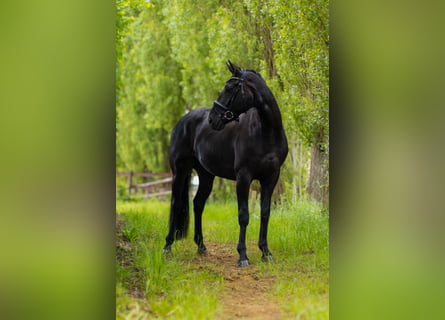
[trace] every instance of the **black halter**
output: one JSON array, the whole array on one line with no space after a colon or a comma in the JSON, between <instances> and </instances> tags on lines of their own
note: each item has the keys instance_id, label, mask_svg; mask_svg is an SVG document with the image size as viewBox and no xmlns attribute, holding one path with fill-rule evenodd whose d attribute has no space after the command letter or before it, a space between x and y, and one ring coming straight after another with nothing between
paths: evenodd
<instances>
[{"instance_id":1,"label":"black halter","mask_svg":"<svg viewBox=\"0 0 445 320\"><path fill-rule=\"evenodd\" d=\"M239 92L240 90L243 94L244 92L244 79L237 77L232 77L227 81L233 80L237 80L238 82L238 86L236 90L230 99L226 107L225 105L224 105L218 101L214 101L213 108L215 108L219 114L221 119L225 124L234 120L239 122L239 114L238 113L231 110L230 109L231 104L232 104Z\"/></svg>"}]
</instances>

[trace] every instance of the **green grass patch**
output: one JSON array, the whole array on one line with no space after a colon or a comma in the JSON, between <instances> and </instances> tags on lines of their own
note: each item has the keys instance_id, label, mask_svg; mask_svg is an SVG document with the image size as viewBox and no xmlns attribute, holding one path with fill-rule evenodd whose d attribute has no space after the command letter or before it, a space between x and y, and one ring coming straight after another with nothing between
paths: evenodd
<instances>
[{"instance_id":1,"label":"green grass patch","mask_svg":"<svg viewBox=\"0 0 445 320\"><path fill-rule=\"evenodd\" d=\"M120 238L123 243L117 250L123 252L117 262L116 276L117 280L116 299L117 318L134 319L149 319L154 317L178 319L214 319L218 308L218 297L222 287L222 278L204 271L190 270L187 264L181 261L190 261L196 250L182 242L176 243L177 255L170 259L163 256L162 250L167 229L168 213L169 207L168 203L153 201L146 201L142 202L117 202L117 219L123 221Z\"/></svg>"},{"instance_id":2,"label":"green grass patch","mask_svg":"<svg viewBox=\"0 0 445 320\"><path fill-rule=\"evenodd\" d=\"M317 204L310 202L300 202L293 204L282 205L274 209L270 222L269 245L276 259L276 264L259 264L262 273L276 276L276 285L271 295L275 299L282 305L284 310L291 314L293 319L329 319L329 216Z\"/></svg>"},{"instance_id":3,"label":"green grass patch","mask_svg":"<svg viewBox=\"0 0 445 320\"><path fill-rule=\"evenodd\" d=\"M220 298L224 285L223 277L204 268L198 268L195 261L197 248L193 241L193 214L191 214L190 233L187 239L173 243L173 256L166 258L161 254L167 231L169 203L155 200L137 202L117 202L117 219L123 221L117 249L118 255L116 271L117 282L116 287L117 318L134 319L154 318L189 319L215 319L222 310ZM293 204L282 204L272 209L269 227L269 247L275 258L276 264L261 263L261 253L256 244L258 240L260 220L259 213L259 204L250 203L251 212L247 235L248 254L252 264L256 266L261 276L275 278L275 286L270 292L270 298L280 305L286 315L293 319L328 319L329 271L328 215L316 204L308 202L300 202ZM239 232L236 201L224 203L209 202L205 209L203 217L203 231L205 241L232 243L235 253Z\"/></svg>"}]
</instances>

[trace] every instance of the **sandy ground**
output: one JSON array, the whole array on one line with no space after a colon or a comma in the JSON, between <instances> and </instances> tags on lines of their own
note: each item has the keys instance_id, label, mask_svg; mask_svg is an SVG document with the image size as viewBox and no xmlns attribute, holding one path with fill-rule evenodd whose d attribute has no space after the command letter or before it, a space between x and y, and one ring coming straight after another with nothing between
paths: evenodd
<instances>
[{"instance_id":1,"label":"sandy ground","mask_svg":"<svg viewBox=\"0 0 445 320\"><path fill-rule=\"evenodd\" d=\"M233 244L213 243L207 243L208 255L202 256L198 255L195 259L198 268L204 268L211 272L221 274L224 279L224 289L222 294L221 301L223 308L222 319L282 319L282 315L279 306L271 300L268 294L274 285L274 277L260 277L257 269L254 264L240 269L236 264L238 257Z\"/></svg>"}]
</instances>

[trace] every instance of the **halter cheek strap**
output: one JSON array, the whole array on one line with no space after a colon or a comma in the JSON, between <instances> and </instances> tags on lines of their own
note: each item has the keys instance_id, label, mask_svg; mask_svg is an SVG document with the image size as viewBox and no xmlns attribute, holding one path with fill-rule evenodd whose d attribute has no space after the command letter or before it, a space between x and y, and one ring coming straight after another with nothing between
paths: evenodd
<instances>
[{"instance_id":1,"label":"halter cheek strap","mask_svg":"<svg viewBox=\"0 0 445 320\"><path fill-rule=\"evenodd\" d=\"M229 109L229 108L218 101L214 101L213 107L217 110L220 115L221 120L225 123L227 123L231 121L239 121L239 114ZM237 77L232 77L228 80L235 80L239 81L238 84L239 85L238 89L232 96L229 101L228 106L232 104L240 90L243 95L244 93L244 79Z\"/></svg>"}]
</instances>

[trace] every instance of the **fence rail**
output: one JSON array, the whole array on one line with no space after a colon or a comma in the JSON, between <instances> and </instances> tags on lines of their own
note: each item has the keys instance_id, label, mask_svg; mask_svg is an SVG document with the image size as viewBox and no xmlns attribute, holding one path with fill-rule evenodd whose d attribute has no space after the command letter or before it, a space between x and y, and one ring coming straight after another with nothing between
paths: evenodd
<instances>
[{"instance_id":1,"label":"fence rail","mask_svg":"<svg viewBox=\"0 0 445 320\"><path fill-rule=\"evenodd\" d=\"M171 187L172 177L170 173L157 173L137 172L117 172L116 174L119 176L128 176L128 190L129 194L135 193L139 190L143 190L144 194L144 198L159 197L163 197L171 193ZM143 183L137 184L133 184L133 177L136 176L154 178L160 178L165 177L164 179L151 181Z\"/></svg>"},{"instance_id":2,"label":"fence rail","mask_svg":"<svg viewBox=\"0 0 445 320\"><path fill-rule=\"evenodd\" d=\"M131 172L117 172L116 174L119 176L134 176L151 177L167 177L171 176L171 173L157 173L139 172L135 172L129 171Z\"/></svg>"}]
</instances>

